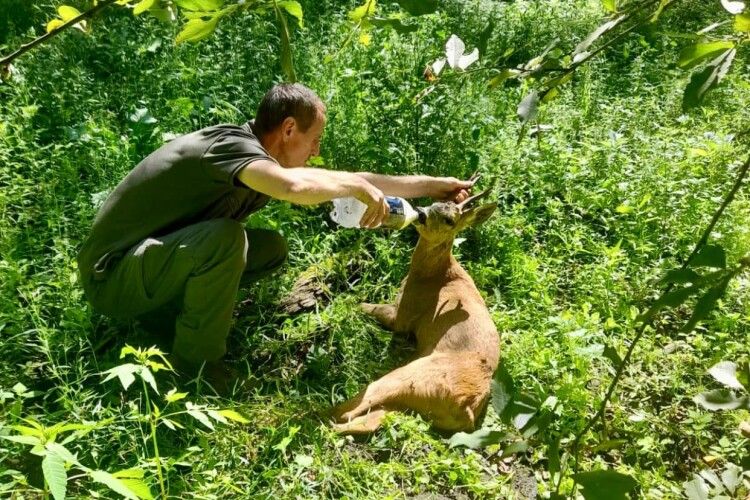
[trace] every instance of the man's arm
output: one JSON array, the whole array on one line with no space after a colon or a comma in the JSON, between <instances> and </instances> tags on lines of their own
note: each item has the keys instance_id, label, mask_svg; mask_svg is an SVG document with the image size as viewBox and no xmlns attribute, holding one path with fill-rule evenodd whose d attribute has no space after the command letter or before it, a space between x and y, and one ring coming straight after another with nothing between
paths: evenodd
<instances>
[{"instance_id":1,"label":"man's arm","mask_svg":"<svg viewBox=\"0 0 750 500\"><path fill-rule=\"evenodd\" d=\"M284 168L270 160L258 160L250 163L241 169L238 175L239 180L250 188L274 198L297 204L312 205L328 201L336 198L353 196L369 207L360 222L362 227L377 227L388 214L388 207L383 192L364 178L354 173L304 167L292 168Z\"/></svg>"},{"instance_id":2,"label":"man's arm","mask_svg":"<svg viewBox=\"0 0 750 500\"><path fill-rule=\"evenodd\" d=\"M428 197L436 199L452 199L459 201L469 195L468 191L473 185L474 181L464 181L451 177L435 177L420 175L393 176L366 172L360 172L356 174L388 195L409 198Z\"/></svg>"}]
</instances>

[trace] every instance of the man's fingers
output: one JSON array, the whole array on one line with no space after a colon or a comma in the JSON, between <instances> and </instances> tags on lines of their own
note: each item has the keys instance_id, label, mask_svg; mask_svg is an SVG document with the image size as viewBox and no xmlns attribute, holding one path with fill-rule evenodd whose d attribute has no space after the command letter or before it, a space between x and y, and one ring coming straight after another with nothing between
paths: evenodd
<instances>
[{"instance_id":1,"label":"man's fingers","mask_svg":"<svg viewBox=\"0 0 750 500\"><path fill-rule=\"evenodd\" d=\"M462 202L469 197L469 193L466 190L462 189L456 194L455 199L454 197L456 203L460 203Z\"/></svg>"}]
</instances>

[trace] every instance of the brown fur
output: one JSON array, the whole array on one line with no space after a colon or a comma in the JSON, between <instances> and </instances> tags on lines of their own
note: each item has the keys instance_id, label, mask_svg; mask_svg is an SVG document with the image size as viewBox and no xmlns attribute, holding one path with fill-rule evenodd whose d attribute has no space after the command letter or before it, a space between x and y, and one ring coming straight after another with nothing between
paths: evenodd
<instances>
[{"instance_id":1,"label":"brown fur","mask_svg":"<svg viewBox=\"0 0 750 500\"><path fill-rule=\"evenodd\" d=\"M452 255L453 240L457 232L466 227L486 220L496 207L492 204L463 212L453 204L436 204L429 208L426 223L417 227L420 239L413 255L409 273L403 284L395 304L362 304L363 311L377 319L386 329L417 337L417 359L392 371L369 385L355 397L334 409L335 429L343 433L368 433L376 429L388 411L412 410L432 421L436 428L449 431L467 431L473 429L488 400L491 379L499 361L499 336L487 308L472 279Z\"/></svg>"}]
</instances>

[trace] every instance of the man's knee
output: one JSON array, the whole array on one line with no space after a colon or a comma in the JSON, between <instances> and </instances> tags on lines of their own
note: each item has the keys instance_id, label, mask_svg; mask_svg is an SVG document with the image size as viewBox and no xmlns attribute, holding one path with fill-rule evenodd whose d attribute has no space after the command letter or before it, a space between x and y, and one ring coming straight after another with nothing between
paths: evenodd
<instances>
[{"instance_id":1,"label":"man's knee","mask_svg":"<svg viewBox=\"0 0 750 500\"><path fill-rule=\"evenodd\" d=\"M247 229L248 246L247 259L245 273L249 279L253 280L262 277L280 267L285 263L288 255L288 245L286 240L282 235L275 231L267 229Z\"/></svg>"},{"instance_id":2,"label":"man's knee","mask_svg":"<svg viewBox=\"0 0 750 500\"><path fill-rule=\"evenodd\" d=\"M271 270L280 267L286 262L288 255L288 244L286 239L279 233L275 231L269 231L268 234L270 252L273 257L270 261L268 266Z\"/></svg>"},{"instance_id":3,"label":"man's knee","mask_svg":"<svg viewBox=\"0 0 750 500\"><path fill-rule=\"evenodd\" d=\"M243 269L246 263L247 239L243 226L238 221L226 218L222 218L205 222L204 243L208 251L212 253L212 257L224 261L230 261L235 263L239 269Z\"/></svg>"}]
</instances>

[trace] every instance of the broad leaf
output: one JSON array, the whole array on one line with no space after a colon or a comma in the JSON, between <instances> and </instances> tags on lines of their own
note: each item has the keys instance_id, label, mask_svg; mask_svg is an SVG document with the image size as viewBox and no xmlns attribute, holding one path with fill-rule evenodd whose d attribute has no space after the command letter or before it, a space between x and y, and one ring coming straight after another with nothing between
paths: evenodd
<instances>
[{"instance_id":1,"label":"broad leaf","mask_svg":"<svg viewBox=\"0 0 750 500\"><path fill-rule=\"evenodd\" d=\"M722 269L726 268L726 254L724 248L718 245L705 245L690 261L688 264L691 267L709 267Z\"/></svg>"},{"instance_id":2,"label":"broad leaf","mask_svg":"<svg viewBox=\"0 0 750 500\"><path fill-rule=\"evenodd\" d=\"M292 83L296 81L296 75L294 67L293 53L286 16L278 7L276 11L279 27L281 47L281 67L287 81L288 82Z\"/></svg>"},{"instance_id":3,"label":"broad leaf","mask_svg":"<svg viewBox=\"0 0 750 500\"><path fill-rule=\"evenodd\" d=\"M665 276L662 280L662 282L667 283L683 284L690 283L697 283L702 276L693 270L688 268L683 269L679 268L677 269L673 269L667 272Z\"/></svg>"},{"instance_id":4,"label":"broad leaf","mask_svg":"<svg viewBox=\"0 0 750 500\"><path fill-rule=\"evenodd\" d=\"M494 29L495 24L494 20L490 20L485 27L480 35L479 41L477 45L478 51L479 49L479 54L484 56L487 52L487 47L492 33Z\"/></svg>"},{"instance_id":5,"label":"broad leaf","mask_svg":"<svg viewBox=\"0 0 750 500\"><path fill-rule=\"evenodd\" d=\"M724 470L721 475L721 480L723 484L729 492L730 494L734 494L735 491L742 481L743 472L741 468L733 464L729 463Z\"/></svg>"},{"instance_id":6,"label":"broad leaf","mask_svg":"<svg viewBox=\"0 0 750 500\"><path fill-rule=\"evenodd\" d=\"M692 331L699 322L706 318L715 307L717 302L724 294L732 276L727 276L717 285L711 288L702 296L697 300L692 314L689 320L680 330L686 332Z\"/></svg>"},{"instance_id":7,"label":"broad leaf","mask_svg":"<svg viewBox=\"0 0 750 500\"><path fill-rule=\"evenodd\" d=\"M556 435L548 444L547 451L548 466L548 470L551 474L555 474L561 470L560 463L560 435Z\"/></svg>"},{"instance_id":8,"label":"broad leaf","mask_svg":"<svg viewBox=\"0 0 750 500\"><path fill-rule=\"evenodd\" d=\"M719 389L699 394L694 397L693 401L700 406L711 411L724 410L732 410L748 406L748 398L745 396L738 398L731 391L724 389Z\"/></svg>"},{"instance_id":9,"label":"broad leaf","mask_svg":"<svg viewBox=\"0 0 750 500\"><path fill-rule=\"evenodd\" d=\"M502 416L512 400L515 391L514 382L511 376L505 367L505 363L501 362L495 373L491 382L490 390L491 394L491 403L497 416Z\"/></svg>"},{"instance_id":10,"label":"broad leaf","mask_svg":"<svg viewBox=\"0 0 750 500\"><path fill-rule=\"evenodd\" d=\"M723 361L716 364L709 369L709 373L715 380L728 387L734 389L743 389L743 385L739 381L736 376L737 366L735 363L728 361Z\"/></svg>"},{"instance_id":11,"label":"broad leaf","mask_svg":"<svg viewBox=\"0 0 750 500\"><path fill-rule=\"evenodd\" d=\"M660 310L665 307L675 307L681 305L693 295L699 292L701 288L695 284L690 286L676 289L669 292L660 297L649 309L647 312L637 318L638 321L644 322L648 321Z\"/></svg>"},{"instance_id":12,"label":"broad leaf","mask_svg":"<svg viewBox=\"0 0 750 500\"><path fill-rule=\"evenodd\" d=\"M115 492L128 499L134 500L151 498L150 495L150 491L148 497L140 497L126 485L124 481L115 477L111 474L102 470L94 470L89 473L92 479L97 482L103 484Z\"/></svg>"},{"instance_id":13,"label":"broad leaf","mask_svg":"<svg viewBox=\"0 0 750 500\"><path fill-rule=\"evenodd\" d=\"M194 408L189 408L187 411L188 414L197 420L212 431L215 430L212 423L206 414L199 410Z\"/></svg>"},{"instance_id":14,"label":"broad leaf","mask_svg":"<svg viewBox=\"0 0 750 500\"><path fill-rule=\"evenodd\" d=\"M65 5L62 6L58 7L57 11L64 22L68 23L67 22L81 15L80 11L73 7Z\"/></svg>"},{"instance_id":15,"label":"broad leaf","mask_svg":"<svg viewBox=\"0 0 750 500\"><path fill-rule=\"evenodd\" d=\"M67 483L67 477L63 459L55 453L47 453L42 461L42 468L44 479L51 493L55 500L62 500L65 498Z\"/></svg>"},{"instance_id":16,"label":"broad leaf","mask_svg":"<svg viewBox=\"0 0 750 500\"><path fill-rule=\"evenodd\" d=\"M583 488L581 492L586 500L627 500L626 494L635 489L638 485L637 481L630 476L611 470L597 470L599 471L586 472L573 475L573 480Z\"/></svg>"},{"instance_id":17,"label":"broad leaf","mask_svg":"<svg viewBox=\"0 0 750 500\"><path fill-rule=\"evenodd\" d=\"M525 452L529 447L527 441L516 441L503 448L500 458L505 458L512 455Z\"/></svg>"},{"instance_id":18,"label":"broad leaf","mask_svg":"<svg viewBox=\"0 0 750 500\"><path fill-rule=\"evenodd\" d=\"M348 17L354 22L358 22L362 21L365 17L369 17L375 14L376 7L376 0L364 0L364 4L356 8L349 12Z\"/></svg>"},{"instance_id":19,"label":"broad leaf","mask_svg":"<svg viewBox=\"0 0 750 500\"><path fill-rule=\"evenodd\" d=\"M134 374L140 369L140 366L131 363L127 363L115 367L102 373L102 375L107 374L109 375L102 381L107 382L117 376L119 380L126 391L128 388L135 380Z\"/></svg>"},{"instance_id":20,"label":"broad leaf","mask_svg":"<svg viewBox=\"0 0 750 500\"><path fill-rule=\"evenodd\" d=\"M296 18L300 28L303 28L303 10L301 4L297 1L284 0L276 3L277 6L283 9L290 15Z\"/></svg>"},{"instance_id":21,"label":"broad leaf","mask_svg":"<svg viewBox=\"0 0 750 500\"><path fill-rule=\"evenodd\" d=\"M394 30L400 34L404 34L417 31L420 28L415 24L407 24L403 23L401 19L391 18L373 18L369 20L373 25L384 28L390 28Z\"/></svg>"},{"instance_id":22,"label":"broad leaf","mask_svg":"<svg viewBox=\"0 0 750 500\"><path fill-rule=\"evenodd\" d=\"M501 84L505 81L510 78L514 78L522 72L516 69L505 69L492 78L488 83L488 87L492 88L496 87Z\"/></svg>"},{"instance_id":23,"label":"broad leaf","mask_svg":"<svg viewBox=\"0 0 750 500\"><path fill-rule=\"evenodd\" d=\"M573 56L584 52L599 38L605 33L611 30L628 17L624 15L607 22L601 25L592 32L582 41L576 46L573 52Z\"/></svg>"},{"instance_id":24,"label":"broad leaf","mask_svg":"<svg viewBox=\"0 0 750 500\"><path fill-rule=\"evenodd\" d=\"M181 8L190 11L208 12L220 9L224 5L224 0L174 0L177 5Z\"/></svg>"},{"instance_id":25,"label":"broad leaf","mask_svg":"<svg viewBox=\"0 0 750 500\"><path fill-rule=\"evenodd\" d=\"M17 435L0 435L0 439L4 439L9 441L18 443L23 444L36 446L41 444L40 438L33 436L21 435L15 436Z\"/></svg>"},{"instance_id":26,"label":"broad leaf","mask_svg":"<svg viewBox=\"0 0 750 500\"><path fill-rule=\"evenodd\" d=\"M523 125L537 117L538 112L539 98L537 90L533 90L525 96L518 106L517 111L517 115Z\"/></svg>"},{"instance_id":27,"label":"broad leaf","mask_svg":"<svg viewBox=\"0 0 750 500\"><path fill-rule=\"evenodd\" d=\"M703 70L693 73L690 81L684 92L682 107L684 112L701 104L707 92L717 85L727 73L736 54L736 49L733 48L724 52L707 65Z\"/></svg>"},{"instance_id":28,"label":"broad leaf","mask_svg":"<svg viewBox=\"0 0 750 500\"><path fill-rule=\"evenodd\" d=\"M504 432L483 428L471 433L461 432L454 434L449 441L449 447L452 448L462 446L473 449L477 449L485 447L492 444L496 444L511 436Z\"/></svg>"},{"instance_id":29,"label":"broad leaf","mask_svg":"<svg viewBox=\"0 0 750 500\"><path fill-rule=\"evenodd\" d=\"M182 31L177 36L175 40L177 44L185 42L196 42L202 40L211 35L216 28L220 16L215 16L206 21L201 18L191 19L184 25Z\"/></svg>"},{"instance_id":30,"label":"broad leaf","mask_svg":"<svg viewBox=\"0 0 750 500\"><path fill-rule=\"evenodd\" d=\"M173 388L164 396L166 401L169 403L175 402L179 400L183 399L188 396L188 393L180 393L176 392L176 388Z\"/></svg>"},{"instance_id":31,"label":"broad leaf","mask_svg":"<svg viewBox=\"0 0 750 500\"><path fill-rule=\"evenodd\" d=\"M684 492L689 500L708 500L709 496L709 489L701 477L694 473L694 480L683 483Z\"/></svg>"},{"instance_id":32,"label":"broad leaf","mask_svg":"<svg viewBox=\"0 0 750 500\"><path fill-rule=\"evenodd\" d=\"M133 13L135 15L139 15L146 11L150 9L156 4L157 0L142 0L134 6Z\"/></svg>"},{"instance_id":33,"label":"broad leaf","mask_svg":"<svg viewBox=\"0 0 750 500\"><path fill-rule=\"evenodd\" d=\"M734 25L734 29L739 32L750 33L750 13L742 13L742 14L735 16Z\"/></svg>"},{"instance_id":34,"label":"broad leaf","mask_svg":"<svg viewBox=\"0 0 750 500\"><path fill-rule=\"evenodd\" d=\"M732 0L721 0L722 5L729 13L734 14L739 14L744 10L746 5L744 1Z\"/></svg>"},{"instance_id":35,"label":"broad leaf","mask_svg":"<svg viewBox=\"0 0 750 500\"><path fill-rule=\"evenodd\" d=\"M251 422L243 416L237 412L233 410L223 409L225 410L219 410L218 413L230 420L243 424L248 424Z\"/></svg>"},{"instance_id":36,"label":"broad leaf","mask_svg":"<svg viewBox=\"0 0 750 500\"><path fill-rule=\"evenodd\" d=\"M47 33L54 31L54 30L59 28L65 24L64 20L58 19L53 19L47 24L46 29Z\"/></svg>"},{"instance_id":37,"label":"broad leaf","mask_svg":"<svg viewBox=\"0 0 750 500\"><path fill-rule=\"evenodd\" d=\"M68 462L76 465L79 467L83 468L82 466L75 456L61 444L54 442L48 442L45 444L45 448L49 453L54 454L61 458L64 462Z\"/></svg>"},{"instance_id":38,"label":"broad leaf","mask_svg":"<svg viewBox=\"0 0 750 500\"><path fill-rule=\"evenodd\" d=\"M616 0L602 0L602 5L605 10L611 13L613 13L617 11L616 2Z\"/></svg>"},{"instance_id":39,"label":"broad leaf","mask_svg":"<svg viewBox=\"0 0 750 500\"><path fill-rule=\"evenodd\" d=\"M434 13L438 7L438 0L397 0L398 4L411 15L418 16Z\"/></svg>"},{"instance_id":40,"label":"broad leaf","mask_svg":"<svg viewBox=\"0 0 750 500\"><path fill-rule=\"evenodd\" d=\"M716 42L699 43L686 47L681 51L678 65L684 69L690 68L695 66L704 60L710 57L714 57L723 52L734 47L734 43L730 41L714 41Z\"/></svg>"},{"instance_id":41,"label":"broad leaf","mask_svg":"<svg viewBox=\"0 0 750 500\"><path fill-rule=\"evenodd\" d=\"M476 47L470 54L464 54L465 48L466 48L464 42L459 37L454 34L452 34L446 43L445 48L446 57L448 64L451 68L463 70L476 61L479 57L479 52Z\"/></svg>"}]
</instances>

